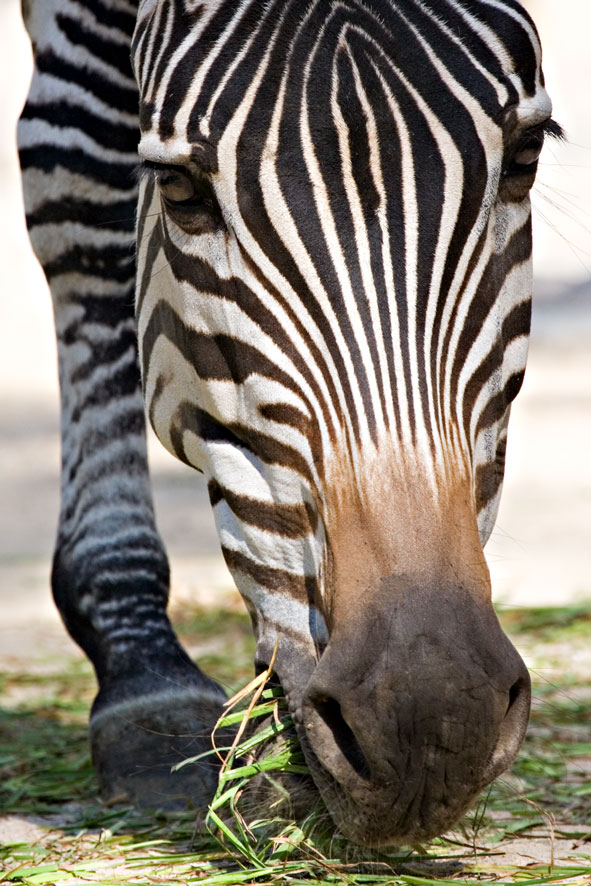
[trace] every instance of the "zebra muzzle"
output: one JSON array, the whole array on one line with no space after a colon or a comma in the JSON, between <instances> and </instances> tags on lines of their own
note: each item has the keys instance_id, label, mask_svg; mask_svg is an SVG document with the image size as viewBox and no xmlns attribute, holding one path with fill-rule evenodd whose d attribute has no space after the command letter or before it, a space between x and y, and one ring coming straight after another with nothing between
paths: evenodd
<instances>
[{"instance_id":1,"label":"zebra muzzle","mask_svg":"<svg viewBox=\"0 0 591 886\"><path fill-rule=\"evenodd\" d=\"M402 597L390 588L389 606L382 600L367 603L354 624L336 624L325 652L308 683L303 697L301 739L314 779L339 829L352 841L367 844L410 843L440 834L455 824L484 786L512 764L526 730L530 703L530 679L523 662L499 626L490 601L487 607L461 590L407 590Z\"/></svg>"}]
</instances>

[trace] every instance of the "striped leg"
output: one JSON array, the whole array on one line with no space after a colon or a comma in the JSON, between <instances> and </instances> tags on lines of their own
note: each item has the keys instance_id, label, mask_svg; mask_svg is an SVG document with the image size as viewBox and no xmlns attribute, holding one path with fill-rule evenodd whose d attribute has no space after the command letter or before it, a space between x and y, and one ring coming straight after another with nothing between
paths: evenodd
<instances>
[{"instance_id":1,"label":"striped leg","mask_svg":"<svg viewBox=\"0 0 591 886\"><path fill-rule=\"evenodd\" d=\"M167 617L168 561L155 526L147 466L144 420L134 318L134 219L136 200L137 93L129 62L129 43L135 16L134 5L126 0L41 0L23 3L26 22L34 47L35 69L29 96L19 126L19 144L29 230L34 248L50 284L57 330L62 414L62 467L61 512L52 579L54 598L69 632L94 663L100 689L91 714L91 742L103 794L109 800L129 799L147 806L171 805L184 796L199 805L211 795L213 771L193 766L172 777L169 764L203 749L225 696L217 685L201 674L181 648Z\"/></svg>"}]
</instances>

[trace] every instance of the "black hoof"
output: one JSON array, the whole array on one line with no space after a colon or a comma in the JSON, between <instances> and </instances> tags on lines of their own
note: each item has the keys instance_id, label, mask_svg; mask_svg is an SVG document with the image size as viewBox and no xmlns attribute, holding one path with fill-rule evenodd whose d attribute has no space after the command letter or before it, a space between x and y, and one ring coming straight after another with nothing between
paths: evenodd
<instances>
[{"instance_id":1,"label":"black hoof","mask_svg":"<svg viewBox=\"0 0 591 886\"><path fill-rule=\"evenodd\" d=\"M180 691L156 693L140 698L102 707L91 717L90 734L92 757L97 774L102 798L107 804L128 803L147 809L174 809L190 807L204 811L216 790L219 761L215 753L172 772L174 766L184 760L212 750L211 733L222 711L223 698L210 694ZM216 745L224 741L223 736L216 732Z\"/></svg>"}]
</instances>

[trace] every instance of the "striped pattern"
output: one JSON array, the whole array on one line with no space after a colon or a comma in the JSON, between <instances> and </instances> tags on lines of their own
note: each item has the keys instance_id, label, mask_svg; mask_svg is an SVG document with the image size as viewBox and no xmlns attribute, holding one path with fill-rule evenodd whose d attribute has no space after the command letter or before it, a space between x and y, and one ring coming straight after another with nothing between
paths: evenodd
<instances>
[{"instance_id":1,"label":"striped pattern","mask_svg":"<svg viewBox=\"0 0 591 886\"><path fill-rule=\"evenodd\" d=\"M140 365L149 419L169 451L204 473L226 560L245 599L257 637L257 668L274 661L315 784L341 833L362 844L423 841L454 823L481 788L513 761L526 727L530 696L528 672L495 620L482 546L492 528L500 494L510 405L522 382L529 330L531 233L529 195L545 133L556 134L540 68L540 48L532 23L513 0L130 0L26 0L24 8L35 57L35 74L18 132L29 230L52 291L59 348L63 441L62 504L53 573L53 593L70 633L92 659L101 685L91 716L91 745L101 789L108 800L127 798L151 807L180 796L205 806L214 774L193 766L174 779L165 763L206 748L224 693L195 667L178 643L167 618L168 564L154 522L146 459Z\"/></svg>"},{"instance_id":2,"label":"striped pattern","mask_svg":"<svg viewBox=\"0 0 591 886\"><path fill-rule=\"evenodd\" d=\"M135 668L147 644L162 652L177 646L165 613L168 590L168 564L155 526L147 468L144 415L137 355L137 337L133 306L135 277L134 244L137 195L137 89L129 61L129 45L136 18L135 5L127 0L89 0L83 3L55 0L25 4L26 24L34 46L35 72L18 132L28 227L32 242L50 284L56 322L62 407L62 470L61 509L53 575L54 596L70 632L91 657L100 679Z\"/></svg>"},{"instance_id":3,"label":"striped pattern","mask_svg":"<svg viewBox=\"0 0 591 886\"><path fill-rule=\"evenodd\" d=\"M417 558L453 559L452 550L480 548L492 529L500 496L509 407L523 380L529 328L531 280L530 189L536 161L516 173L514 156L548 122L550 107L541 76L539 44L530 20L514 0L361 2L283 0L203 3L146 1L140 5L132 56L140 91L141 155L144 163L138 230L138 312L141 357L149 416L160 439L175 455L205 472L225 557L249 606L258 636L287 632L303 642L323 647L335 589L351 570L377 578L415 568ZM192 197L183 203L167 197L166 176L172 173ZM369 539L366 561L352 567L353 551ZM450 542L452 522L465 540Z\"/></svg>"}]
</instances>

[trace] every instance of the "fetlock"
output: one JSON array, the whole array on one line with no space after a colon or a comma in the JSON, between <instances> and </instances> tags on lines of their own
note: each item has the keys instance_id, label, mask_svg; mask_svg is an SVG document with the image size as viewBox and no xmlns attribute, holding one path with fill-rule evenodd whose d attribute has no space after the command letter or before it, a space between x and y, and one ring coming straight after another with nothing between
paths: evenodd
<instances>
[{"instance_id":1,"label":"fetlock","mask_svg":"<svg viewBox=\"0 0 591 886\"><path fill-rule=\"evenodd\" d=\"M221 687L201 673L180 645L166 613L168 574L145 570L141 579L134 575L122 577L117 587L107 571L93 575L87 565L75 571L62 549L55 559L53 575L54 596L68 630L89 656L94 665L100 688L92 709L90 721L90 745L102 798L109 804L123 802L146 808L180 808L188 806L205 809L215 790L218 758L212 752L211 733L223 710L225 695ZM203 758L176 771L175 767L191 756Z\"/></svg>"}]
</instances>

